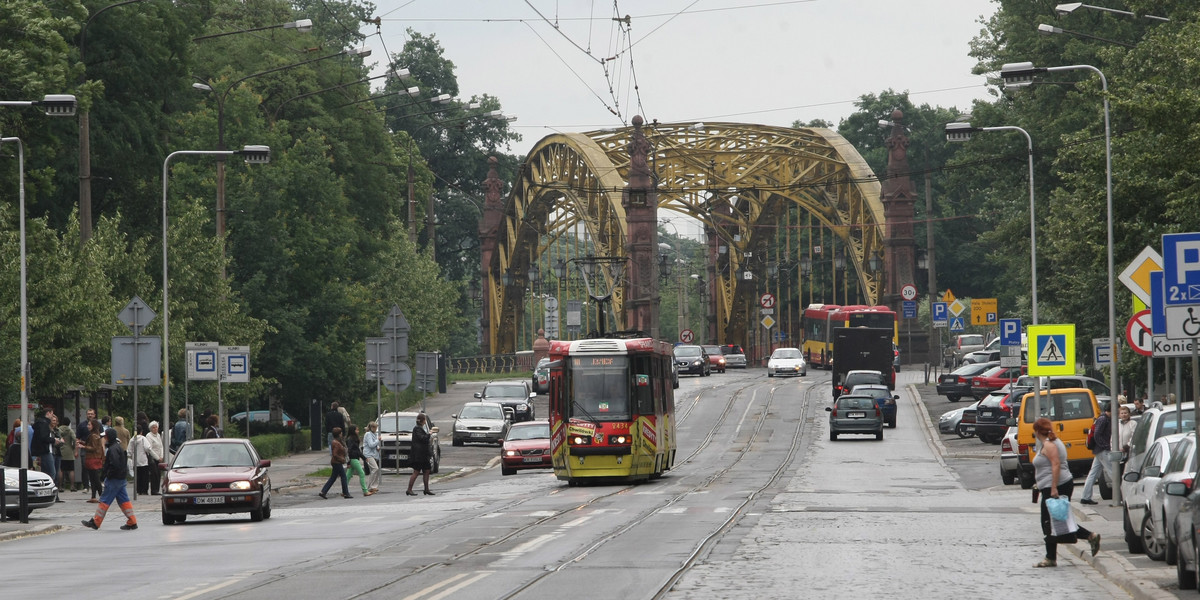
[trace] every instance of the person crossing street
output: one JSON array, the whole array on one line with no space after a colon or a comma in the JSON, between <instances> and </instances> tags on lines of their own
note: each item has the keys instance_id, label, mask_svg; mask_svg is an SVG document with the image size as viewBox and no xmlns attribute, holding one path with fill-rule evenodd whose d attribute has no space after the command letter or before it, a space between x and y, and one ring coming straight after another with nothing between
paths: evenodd
<instances>
[{"instance_id":1,"label":"person crossing street","mask_svg":"<svg viewBox=\"0 0 1200 600\"><path fill-rule=\"evenodd\" d=\"M103 522L109 506L115 501L126 516L126 523L121 526L121 530L135 530L139 527L126 488L126 480L128 476L127 453L120 443L116 429L111 429L105 432L107 443L103 469L104 479L104 490L94 515L91 519L82 521L83 525L91 529L98 530Z\"/></svg>"}]
</instances>

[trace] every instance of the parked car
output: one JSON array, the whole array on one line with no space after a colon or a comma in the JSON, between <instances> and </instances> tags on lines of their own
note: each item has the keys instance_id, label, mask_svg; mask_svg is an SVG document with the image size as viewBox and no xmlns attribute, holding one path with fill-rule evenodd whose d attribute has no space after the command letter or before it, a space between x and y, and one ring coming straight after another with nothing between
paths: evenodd
<instances>
[{"instance_id":1,"label":"parked car","mask_svg":"<svg viewBox=\"0 0 1200 600\"><path fill-rule=\"evenodd\" d=\"M386 412L378 418L381 457L380 468L408 468L412 441L412 431L416 424L417 412ZM440 429L427 414L426 424L430 430L430 442L431 472L438 473L440 469Z\"/></svg>"},{"instance_id":2,"label":"parked car","mask_svg":"<svg viewBox=\"0 0 1200 600\"><path fill-rule=\"evenodd\" d=\"M900 372L901 366L900 350L899 345L893 344L893 352L894 356L893 361L893 368L896 373Z\"/></svg>"},{"instance_id":3,"label":"parked car","mask_svg":"<svg viewBox=\"0 0 1200 600\"><path fill-rule=\"evenodd\" d=\"M825 408L829 414L830 440L835 442L840 434L874 434L877 441L883 439L884 417L873 396L844 394L834 401L833 405Z\"/></svg>"},{"instance_id":4,"label":"parked car","mask_svg":"<svg viewBox=\"0 0 1200 600\"><path fill-rule=\"evenodd\" d=\"M1185 438L1179 441L1148 503L1147 516L1143 519L1142 538L1146 548L1147 556L1165 561L1168 565L1175 565L1177 560L1177 536L1175 531L1176 517L1183 504L1183 496L1192 486L1196 474L1195 459L1195 437L1194 432L1185 434ZM1150 551L1157 546L1162 548L1162 556L1157 558ZM1174 486L1174 493L1168 494L1167 489L1172 484L1183 484Z\"/></svg>"},{"instance_id":5,"label":"parked car","mask_svg":"<svg viewBox=\"0 0 1200 600\"><path fill-rule=\"evenodd\" d=\"M1180 406L1169 406L1155 405L1147 409L1143 414L1138 416L1137 425L1130 443L1130 449L1126 458L1127 469L1140 470L1141 465L1152 443L1160 437L1171 434L1190 431L1194 430L1195 416L1194 403L1185 403ZM1182 413L1183 419L1183 428L1179 427L1178 413Z\"/></svg>"},{"instance_id":6,"label":"parked car","mask_svg":"<svg viewBox=\"0 0 1200 600\"><path fill-rule=\"evenodd\" d=\"M184 443L171 461L164 476L161 499L161 519L165 526L185 521L188 515L249 513L251 521L260 521L270 518L272 487L268 470L272 461L260 458L252 443L246 439L224 438L190 440Z\"/></svg>"},{"instance_id":7,"label":"parked car","mask_svg":"<svg viewBox=\"0 0 1200 600\"><path fill-rule=\"evenodd\" d=\"M270 420L270 410L255 410L250 412L252 423L268 423ZM285 427L290 428L299 428L301 425L299 421L286 412L282 412L280 424ZM243 423L246 415L245 411L234 414L230 418L230 422L234 424L238 427L243 427Z\"/></svg>"},{"instance_id":8,"label":"parked car","mask_svg":"<svg viewBox=\"0 0 1200 600\"><path fill-rule=\"evenodd\" d=\"M952 372L939 376L936 390L939 395L945 395L950 402L957 402L963 397L971 397L971 378L993 367L999 367L998 363L983 363L981 364L965 365Z\"/></svg>"},{"instance_id":9,"label":"parked car","mask_svg":"<svg viewBox=\"0 0 1200 600\"><path fill-rule=\"evenodd\" d=\"M680 374L694 374L702 377L710 375L711 365L706 352L702 346L696 345L679 345L674 348L673 352L676 364Z\"/></svg>"},{"instance_id":10,"label":"parked car","mask_svg":"<svg viewBox=\"0 0 1200 600\"><path fill-rule=\"evenodd\" d=\"M886 425L892 428L896 428L897 407L897 401L900 397L896 394L885 385L873 384L863 384L854 386L849 393L851 395L867 395L873 397L884 418Z\"/></svg>"},{"instance_id":11,"label":"parked car","mask_svg":"<svg viewBox=\"0 0 1200 600\"><path fill-rule=\"evenodd\" d=\"M1128 462L1121 483L1125 540L1130 553L1148 552L1153 559L1156 555L1160 561L1164 553L1162 546L1154 545L1148 549L1142 536L1144 523L1150 498L1180 441L1184 438L1186 434L1170 434L1158 438L1151 443L1141 462L1137 467L1132 467Z\"/></svg>"},{"instance_id":12,"label":"parked car","mask_svg":"<svg viewBox=\"0 0 1200 600\"><path fill-rule=\"evenodd\" d=\"M535 367L531 380L531 388L535 394L545 394L549 392L550 370L549 365L551 361L548 357L540 359Z\"/></svg>"},{"instance_id":13,"label":"parked car","mask_svg":"<svg viewBox=\"0 0 1200 600\"><path fill-rule=\"evenodd\" d=\"M1021 461L1022 487L1028 482L1032 486L1033 470L1032 459L1037 449L1033 434L1033 424L1040 416L1051 420L1055 431L1066 447L1068 467L1075 476L1085 476L1091 468L1094 456L1086 446L1087 433L1100 411L1095 395L1089 389L1081 388L1047 389L1042 388L1037 403L1039 412L1035 414L1033 393L1023 395L1019 411L1020 416L1014 420L1019 428L1018 436L1019 450L1022 454ZM1105 490L1109 485L1101 484L1102 498L1107 498Z\"/></svg>"},{"instance_id":14,"label":"parked car","mask_svg":"<svg viewBox=\"0 0 1200 600\"><path fill-rule=\"evenodd\" d=\"M1019 457L1017 441L1017 427L1008 427L1007 431L1001 441L1001 449L999 457L1000 471L1002 482L1006 485L1011 485L1017 480L1019 469Z\"/></svg>"},{"instance_id":15,"label":"parked car","mask_svg":"<svg viewBox=\"0 0 1200 600\"><path fill-rule=\"evenodd\" d=\"M1184 504L1177 515L1175 528L1178 533L1177 566L1177 583L1182 590L1196 589L1200 580L1200 545L1197 541L1200 535L1200 486L1192 486L1190 490L1181 484L1177 483L1168 487L1168 493L1186 493Z\"/></svg>"},{"instance_id":16,"label":"parked car","mask_svg":"<svg viewBox=\"0 0 1200 600\"><path fill-rule=\"evenodd\" d=\"M51 476L31 468L27 469L26 498L27 506L30 511L51 506L55 503L58 491ZM5 514L10 519L16 519L20 518L19 511L20 494L19 485L19 470L14 468L4 468L4 476L6 509Z\"/></svg>"},{"instance_id":17,"label":"parked car","mask_svg":"<svg viewBox=\"0 0 1200 600\"><path fill-rule=\"evenodd\" d=\"M493 402L467 402L457 413L452 415L455 420L453 425L452 436L452 446L462 446L467 442L502 445L512 423L503 405Z\"/></svg>"},{"instance_id":18,"label":"parked car","mask_svg":"<svg viewBox=\"0 0 1200 600\"><path fill-rule=\"evenodd\" d=\"M938 428L940 433L945 434L953 434L958 433L962 418L965 411L973 407L975 403L971 403L973 404L953 409L944 413L939 417ZM961 437L970 437L963 434Z\"/></svg>"},{"instance_id":19,"label":"parked car","mask_svg":"<svg viewBox=\"0 0 1200 600\"><path fill-rule=\"evenodd\" d=\"M962 364L972 364L984 362L998 362L1003 351L999 338L995 338L982 349L968 354L963 357ZM1027 334L1021 333L1021 352L1022 364L1027 360Z\"/></svg>"},{"instance_id":20,"label":"parked car","mask_svg":"<svg viewBox=\"0 0 1200 600\"><path fill-rule=\"evenodd\" d=\"M502 475L510 475L521 469L553 468L550 446L550 430L548 421L532 421L512 425L505 436L501 453L501 467Z\"/></svg>"},{"instance_id":21,"label":"parked car","mask_svg":"<svg viewBox=\"0 0 1200 600\"><path fill-rule=\"evenodd\" d=\"M726 366L730 368L746 368L747 364L747 359L741 346L734 344L727 344L721 347L722 353L726 361Z\"/></svg>"},{"instance_id":22,"label":"parked car","mask_svg":"<svg viewBox=\"0 0 1200 600\"><path fill-rule=\"evenodd\" d=\"M956 434L961 438L966 438L975 436L977 431L976 426L977 424L978 410L980 402L976 401L975 403L965 408L962 413L960 422L956 430Z\"/></svg>"},{"instance_id":23,"label":"parked car","mask_svg":"<svg viewBox=\"0 0 1200 600\"><path fill-rule=\"evenodd\" d=\"M1009 430L1008 420L1018 414L1016 409L1019 405L1023 395L1032 391L1024 388L1006 385L1001 388L993 391L979 402L976 412L976 434L983 443L999 443Z\"/></svg>"},{"instance_id":24,"label":"parked car","mask_svg":"<svg viewBox=\"0 0 1200 600\"><path fill-rule=\"evenodd\" d=\"M533 403L536 395L526 381L495 381L487 383L482 392L476 392L473 396L483 402L492 402L500 404L504 407L512 409L513 413L513 422L520 422L534 420L535 416L535 411Z\"/></svg>"},{"instance_id":25,"label":"parked car","mask_svg":"<svg viewBox=\"0 0 1200 600\"><path fill-rule=\"evenodd\" d=\"M782 376L807 376L807 364L804 358L802 351L797 348L788 347L775 349L768 360L767 367L767 377Z\"/></svg>"},{"instance_id":26,"label":"parked car","mask_svg":"<svg viewBox=\"0 0 1200 600\"><path fill-rule=\"evenodd\" d=\"M722 373L724 373L727 365L726 359L722 352L721 346L715 345L705 345L703 347L708 357L710 365L710 370Z\"/></svg>"},{"instance_id":27,"label":"parked car","mask_svg":"<svg viewBox=\"0 0 1200 600\"><path fill-rule=\"evenodd\" d=\"M851 370L847 371L842 381L839 385L834 387L833 394L835 399L841 395L847 393L857 385L870 384L875 384L887 386L888 378L882 372L875 370Z\"/></svg>"},{"instance_id":28,"label":"parked car","mask_svg":"<svg viewBox=\"0 0 1200 600\"><path fill-rule=\"evenodd\" d=\"M979 334L958 334L954 339L950 346L946 351L944 366L948 368L961 366L963 358L969 353L983 349L985 344L983 335Z\"/></svg>"},{"instance_id":29,"label":"parked car","mask_svg":"<svg viewBox=\"0 0 1200 600\"><path fill-rule=\"evenodd\" d=\"M1091 391L1101 405L1107 404L1111 399L1109 387L1103 382L1092 377L1077 375L1065 375L1063 376L1042 376L1039 381L1040 389L1086 388ZM1017 385L1033 388L1035 377L1024 375L1017 380Z\"/></svg>"},{"instance_id":30,"label":"parked car","mask_svg":"<svg viewBox=\"0 0 1200 600\"><path fill-rule=\"evenodd\" d=\"M997 366L971 378L971 394L976 400L981 400L991 392L1013 383L1025 372L1026 367L1005 367Z\"/></svg>"}]
</instances>

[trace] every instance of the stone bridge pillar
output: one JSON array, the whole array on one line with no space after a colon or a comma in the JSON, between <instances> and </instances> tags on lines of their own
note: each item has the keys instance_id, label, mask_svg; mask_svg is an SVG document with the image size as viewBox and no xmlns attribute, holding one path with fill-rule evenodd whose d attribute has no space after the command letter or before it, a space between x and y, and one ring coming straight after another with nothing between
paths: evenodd
<instances>
[{"instance_id":1,"label":"stone bridge pillar","mask_svg":"<svg viewBox=\"0 0 1200 600\"><path fill-rule=\"evenodd\" d=\"M625 297L625 329L641 331L654 338L659 338L658 314L659 298L657 252L657 195L648 165L648 154L652 149L642 130L643 119L639 114L632 118L633 131L629 149L630 165L628 182L622 193L622 205L626 214L627 230L626 253L630 260L627 266L627 285Z\"/></svg>"},{"instance_id":2,"label":"stone bridge pillar","mask_svg":"<svg viewBox=\"0 0 1200 600\"><path fill-rule=\"evenodd\" d=\"M902 122L903 112L896 108L891 115L893 123L891 133L886 142L889 152L886 176L882 184L881 195L885 216L883 280L880 293L879 303L890 307L900 315L901 307L900 288L906 284L915 284L914 269L915 264L914 211L915 196L907 156L907 148L910 142Z\"/></svg>"},{"instance_id":3,"label":"stone bridge pillar","mask_svg":"<svg viewBox=\"0 0 1200 600\"><path fill-rule=\"evenodd\" d=\"M489 168L487 176L483 183L485 190L485 203L478 229L480 244L481 329L482 333L481 354L486 355L494 353L496 349L492 347L493 342L490 324L493 295L488 270L491 266L496 250L498 229L503 215L503 207L501 196L503 185L496 168L499 159L492 155L488 160Z\"/></svg>"}]
</instances>

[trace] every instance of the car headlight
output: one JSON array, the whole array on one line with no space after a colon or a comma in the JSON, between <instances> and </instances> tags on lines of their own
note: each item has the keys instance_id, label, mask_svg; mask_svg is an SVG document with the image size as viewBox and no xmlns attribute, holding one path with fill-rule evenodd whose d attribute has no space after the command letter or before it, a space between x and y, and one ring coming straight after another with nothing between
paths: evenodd
<instances>
[{"instance_id":1,"label":"car headlight","mask_svg":"<svg viewBox=\"0 0 1200 600\"><path fill-rule=\"evenodd\" d=\"M188 485L184 483L170 483L167 487L167 491L172 493L176 493L185 492L188 490Z\"/></svg>"},{"instance_id":2,"label":"car headlight","mask_svg":"<svg viewBox=\"0 0 1200 600\"><path fill-rule=\"evenodd\" d=\"M251 489L251 483L245 480L232 482L229 486L231 490L241 491L245 491Z\"/></svg>"},{"instance_id":3,"label":"car headlight","mask_svg":"<svg viewBox=\"0 0 1200 600\"><path fill-rule=\"evenodd\" d=\"M515 456L519 454L517 451L513 450L505 450L505 455L510 457Z\"/></svg>"},{"instance_id":4,"label":"car headlight","mask_svg":"<svg viewBox=\"0 0 1200 600\"><path fill-rule=\"evenodd\" d=\"M524 403L521 403L516 405L516 410L521 411L527 410L528 409L528 405Z\"/></svg>"}]
</instances>

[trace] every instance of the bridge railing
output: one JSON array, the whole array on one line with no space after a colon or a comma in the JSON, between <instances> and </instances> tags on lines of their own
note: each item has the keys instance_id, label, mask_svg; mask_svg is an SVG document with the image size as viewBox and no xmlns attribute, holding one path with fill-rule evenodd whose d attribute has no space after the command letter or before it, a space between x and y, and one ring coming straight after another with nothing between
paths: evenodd
<instances>
[{"instance_id":1,"label":"bridge railing","mask_svg":"<svg viewBox=\"0 0 1200 600\"><path fill-rule=\"evenodd\" d=\"M533 371L533 354L528 352L513 354L499 354L462 357L453 357L448 360L447 369L450 374L499 373L509 373L523 371Z\"/></svg>"}]
</instances>

